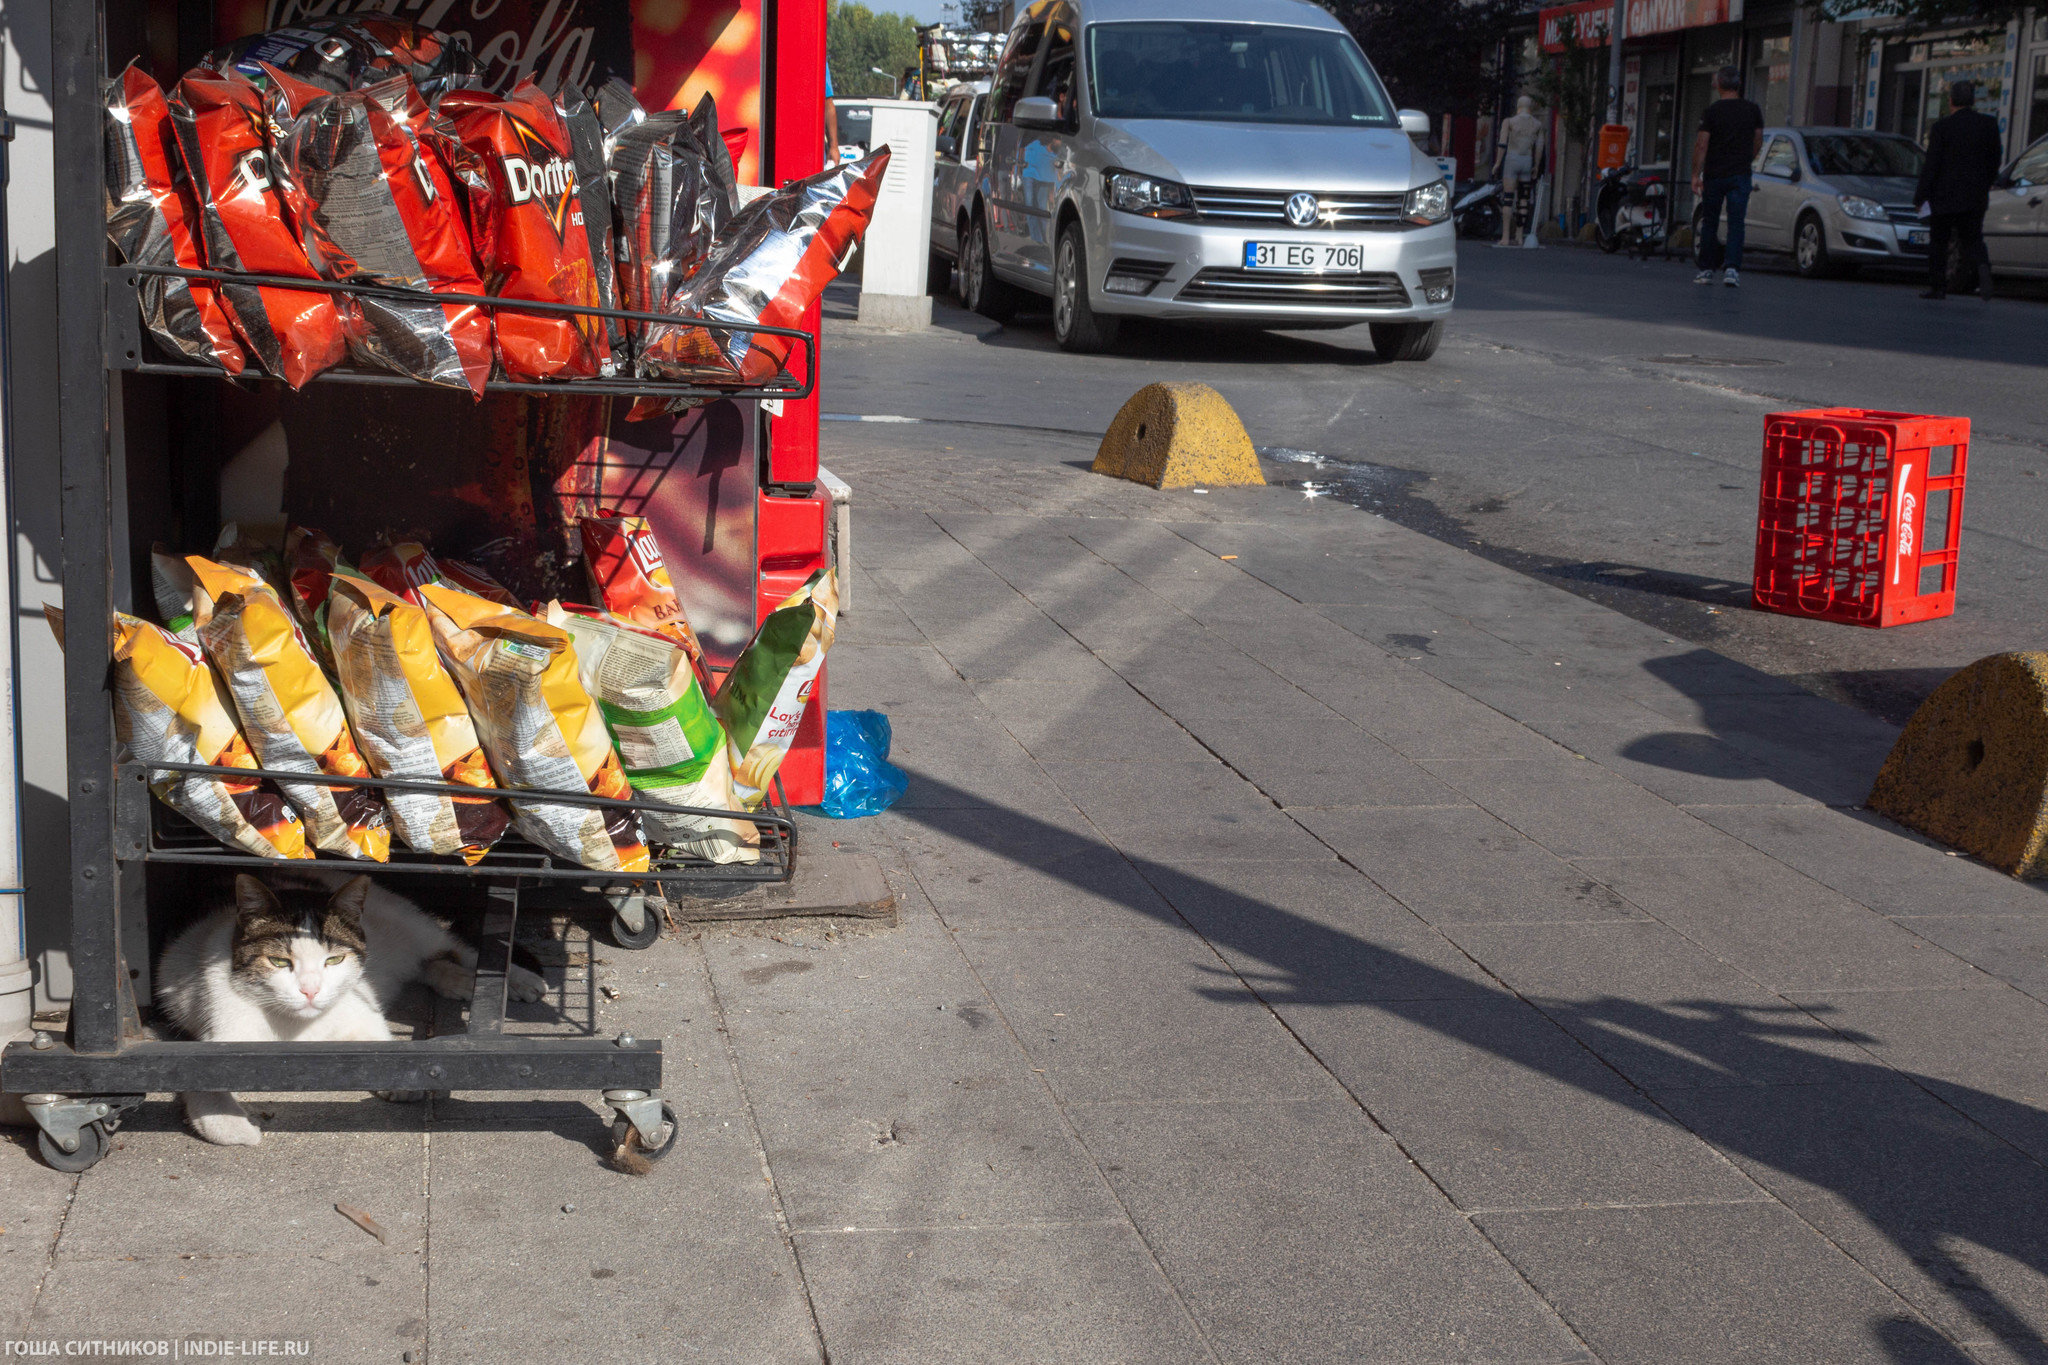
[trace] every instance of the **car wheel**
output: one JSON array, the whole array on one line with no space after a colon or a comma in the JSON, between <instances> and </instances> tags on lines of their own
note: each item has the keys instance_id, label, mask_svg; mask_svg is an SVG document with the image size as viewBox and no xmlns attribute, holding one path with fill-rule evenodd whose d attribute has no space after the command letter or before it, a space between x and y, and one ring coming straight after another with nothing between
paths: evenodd
<instances>
[{"instance_id":1,"label":"car wheel","mask_svg":"<svg viewBox=\"0 0 2048 1365\"><path fill-rule=\"evenodd\" d=\"M1079 353L1099 352L1114 344L1117 335L1119 319L1100 315L1094 311L1088 289L1088 271L1082 230L1079 222L1072 222L1061 232L1056 252L1053 303L1054 336L1061 349Z\"/></svg>"},{"instance_id":2,"label":"car wheel","mask_svg":"<svg viewBox=\"0 0 2048 1365\"><path fill-rule=\"evenodd\" d=\"M1806 278L1824 278L1834 273L1823 225L1820 219L1811 213L1801 217L1795 232L1794 247L1794 260L1799 273Z\"/></svg>"},{"instance_id":3,"label":"car wheel","mask_svg":"<svg viewBox=\"0 0 2048 1365\"><path fill-rule=\"evenodd\" d=\"M994 276L984 220L978 215L972 222L963 261L962 295L964 304L974 312L999 322L1006 322L1013 318L1017 309L1015 290Z\"/></svg>"},{"instance_id":4,"label":"car wheel","mask_svg":"<svg viewBox=\"0 0 2048 1365\"><path fill-rule=\"evenodd\" d=\"M1373 323L1369 328L1375 352L1385 361L1428 361L1437 350L1442 334L1442 321L1425 322Z\"/></svg>"}]
</instances>

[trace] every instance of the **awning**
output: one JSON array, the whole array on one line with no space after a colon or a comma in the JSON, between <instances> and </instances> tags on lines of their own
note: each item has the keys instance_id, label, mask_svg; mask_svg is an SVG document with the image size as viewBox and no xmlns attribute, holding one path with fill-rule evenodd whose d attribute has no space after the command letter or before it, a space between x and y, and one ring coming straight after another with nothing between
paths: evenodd
<instances>
[{"instance_id":1,"label":"awning","mask_svg":"<svg viewBox=\"0 0 2048 1365\"><path fill-rule=\"evenodd\" d=\"M1630 39L1668 32L1738 21L1743 18L1744 0L1625 0L1625 36ZM1605 46L1612 8L1608 0L1580 0L1573 4L1542 9L1539 14L1539 35L1543 51L1557 53L1565 50L1560 30L1563 16L1573 16L1578 47Z\"/></svg>"}]
</instances>

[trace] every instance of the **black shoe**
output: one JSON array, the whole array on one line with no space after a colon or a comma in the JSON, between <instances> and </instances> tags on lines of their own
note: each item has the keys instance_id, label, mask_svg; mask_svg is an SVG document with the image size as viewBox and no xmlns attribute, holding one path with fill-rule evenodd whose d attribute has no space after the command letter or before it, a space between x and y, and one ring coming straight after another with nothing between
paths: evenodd
<instances>
[{"instance_id":1,"label":"black shoe","mask_svg":"<svg viewBox=\"0 0 2048 1365\"><path fill-rule=\"evenodd\" d=\"M1946 291L1938 289L1930 289L1921 293L1919 297L1923 299L1941 300L1946 298Z\"/></svg>"}]
</instances>

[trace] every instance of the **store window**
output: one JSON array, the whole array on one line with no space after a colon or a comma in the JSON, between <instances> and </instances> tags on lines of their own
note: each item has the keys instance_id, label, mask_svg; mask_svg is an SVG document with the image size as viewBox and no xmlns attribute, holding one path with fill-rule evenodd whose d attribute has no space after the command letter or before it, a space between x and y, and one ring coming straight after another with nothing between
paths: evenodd
<instances>
[{"instance_id":1,"label":"store window","mask_svg":"<svg viewBox=\"0 0 2048 1365\"><path fill-rule=\"evenodd\" d=\"M2048 52L2039 52L2033 58L2031 89L2031 110L2028 120L2027 139L2030 143L2048 135ZM2048 18L2036 23L2048 26Z\"/></svg>"},{"instance_id":2,"label":"store window","mask_svg":"<svg viewBox=\"0 0 2048 1365\"><path fill-rule=\"evenodd\" d=\"M1783 125L1790 121L1792 63L1792 36L1788 28L1776 33L1751 33L1750 38L1750 64L1745 94L1761 107L1766 125Z\"/></svg>"}]
</instances>

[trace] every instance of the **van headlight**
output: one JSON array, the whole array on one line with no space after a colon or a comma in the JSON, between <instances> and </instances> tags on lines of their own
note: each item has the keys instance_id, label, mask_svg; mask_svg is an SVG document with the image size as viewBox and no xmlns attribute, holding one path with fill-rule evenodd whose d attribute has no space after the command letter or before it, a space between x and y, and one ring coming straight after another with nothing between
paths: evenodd
<instances>
[{"instance_id":1,"label":"van headlight","mask_svg":"<svg viewBox=\"0 0 2048 1365\"><path fill-rule=\"evenodd\" d=\"M1123 171L1109 171L1104 176L1105 198L1111 208L1148 217L1172 219L1193 217L1196 211L1192 193L1185 184Z\"/></svg>"},{"instance_id":2,"label":"van headlight","mask_svg":"<svg viewBox=\"0 0 2048 1365\"><path fill-rule=\"evenodd\" d=\"M1844 195L1839 197L1838 202L1843 212L1848 216L1859 219L1883 221L1889 216L1883 206L1873 200L1860 196Z\"/></svg>"},{"instance_id":3,"label":"van headlight","mask_svg":"<svg viewBox=\"0 0 2048 1365\"><path fill-rule=\"evenodd\" d=\"M1405 219L1412 223L1427 225L1444 221L1449 215L1449 185L1441 179L1410 190L1406 199Z\"/></svg>"}]
</instances>

